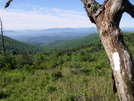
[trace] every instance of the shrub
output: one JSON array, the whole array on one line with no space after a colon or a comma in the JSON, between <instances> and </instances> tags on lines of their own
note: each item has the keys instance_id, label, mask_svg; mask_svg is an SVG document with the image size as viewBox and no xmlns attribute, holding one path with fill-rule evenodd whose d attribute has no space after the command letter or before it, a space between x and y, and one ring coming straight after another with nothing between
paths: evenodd
<instances>
[{"instance_id":1,"label":"shrub","mask_svg":"<svg viewBox=\"0 0 134 101\"><path fill-rule=\"evenodd\" d=\"M16 67L17 63L17 59L16 61L15 57L11 56L6 56L4 57L0 57L0 68L13 69L18 68Z\"/></svg>"},{"instance_id":2,"label":"shrub","mask_svg":"<svg viewBox=\"0 0 134 101\"><path fill-rule=\"evenodd\" d=\"M59 89L57 88L59 87L51 86L46 86L45 89L46 92L49 93L53 92Z\"/></svg>"},{"instance_id":3,"label":"shrub","mask_svg":"<svg viewBox=\"0 0 134 101\"><path fill-rule=\"evenodd\" d=\"M2 89L0 89L0 99L4 99L7 98L10 94L10 92L4 88Z\"/></svg>"},{"instance_id":4,"label":"shrub","mask_svg":"<svg viewBox=\"0 0 134 101\"><path fill-rule=\"evenodd\" d=\"M61 71L56 71L51 74L53 78L54 77L56 79L64 77L63 76Z\"/></svg>"}]
</instances>

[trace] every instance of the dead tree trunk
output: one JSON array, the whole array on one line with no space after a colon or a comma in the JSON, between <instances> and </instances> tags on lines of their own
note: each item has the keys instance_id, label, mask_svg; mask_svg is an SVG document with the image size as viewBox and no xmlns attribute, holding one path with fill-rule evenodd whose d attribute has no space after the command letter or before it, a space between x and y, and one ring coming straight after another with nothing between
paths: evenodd
<instances>
[{"instance_id":1,"label":"dead tree trunk","mask_svg":"<svg viewBox=\"0 0 134 101\"><path fill-rule=\"evenodd\" d=\"M101 40L102 43L104 47L110 62L112 69L116 87L120 101L134 101L134 69L132 57L127 47L124 42L123 37L123 35L119 27L120 20L122 16L123 13L125 12L129 13L133 18L134 16L134 6L127 0L104 0L104 2L102 5L98 4L95 0L81 0L83 3L86 10L87 14L91 21L91 22L96 24Z\"/></svg>"},{"instance_id":2,"label":"dead tree trunk","mask_svg":"<svg viewBox=\"0 0 134 101\"><path fill-rule=\"evenodd\" d=\"M0 28L1 34L1 45L2 49L1 47L2 51L1 49L2 53L2 57L6 56L5 55L5 48L4 39L3 30L3 26L1 18L0 17L0 22L1 30Z\"/></svg>"}]
</instances>

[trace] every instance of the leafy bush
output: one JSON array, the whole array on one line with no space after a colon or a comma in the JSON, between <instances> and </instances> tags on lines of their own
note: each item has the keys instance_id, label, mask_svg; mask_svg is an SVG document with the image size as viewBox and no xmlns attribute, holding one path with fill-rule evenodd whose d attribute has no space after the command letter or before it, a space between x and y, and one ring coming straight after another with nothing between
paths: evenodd
<instances>
[{"instance_id":1,"label":"leafy bush","mask_svg":"<svg viewBox=\"0 0 134 101\"><path fill-rule=\"evenodd\" d=\"M8 55L10 56L0 57L0 68L13 69L15 69L17 64L17 60L12 56Z\"/></svg>"},{"instance_id":2,"label":"leafy bush","mask_svg":"<svg viewBox=\"0 0 134 101\"><path fill-rule=\"evenodd\" d=\"M1 89L0 90L0 99L4 99L8 97L9 95L10 97L10 93L12 93L4 88L3 88Z\"/></svg>"},{"instance_id":3,"label":"leafy bush","mask_svg":"<svg viewBox=\"0 0 134 101\"><path fill-rule=\"evenodd\" d=\"M61 71L55 71L51 74L52 76L53 77L56 79L64 77L63 76Z\"/></svg>"},{"instance_id":4,"label":"leafy bush","mask_svg":"<svg viewBox=\"0 0 134 101\"><path fill-rule=\"evenodd\" d=\"M45 89L46 92L49 93L53 92L59 89L57 88L59 87L53 86L46 86Z\"/></svg>"}]
</instances>

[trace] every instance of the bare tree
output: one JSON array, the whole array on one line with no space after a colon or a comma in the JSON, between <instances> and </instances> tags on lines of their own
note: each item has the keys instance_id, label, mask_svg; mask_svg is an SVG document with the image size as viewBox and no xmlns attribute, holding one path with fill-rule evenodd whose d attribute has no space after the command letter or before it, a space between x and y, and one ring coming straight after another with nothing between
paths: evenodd
<instances>
[{"instance_id":1,"label":"bare tree","mask_svg":"<svg viewBox=\"0 0 134 101\"><path fill-rule=\"evenodd\" d=\"M83 2L85 10L86 10L87 14L90 19L92 23L96 24L101 40L102 43L108 56L112 69L116 87L120 101L134 101L134 69L132 57L127 47L124 42L123 37L123 35L119 27L119 24L123 13L126 12L132 16L133 18L134 16L134 6L127 0L104 0L104 3L101 5L97 2L94 0L80 0Z\"/></svg>"},{"instance_id":2,"label":"bare tree","mask_svg":"<svg viewBox=\"0 0 134 101\"><path fill-rule=\"evenodd\" d=\"M2 49L1 47L2 54L2 57L6 56L5 55L5 48L4 39L3 30L3 26L1 18L0 19L0 23L1 29L0 28L1 33L0 37L1 35L1 41L0 39L1 45Z\"/></svg>"}]
</instances>

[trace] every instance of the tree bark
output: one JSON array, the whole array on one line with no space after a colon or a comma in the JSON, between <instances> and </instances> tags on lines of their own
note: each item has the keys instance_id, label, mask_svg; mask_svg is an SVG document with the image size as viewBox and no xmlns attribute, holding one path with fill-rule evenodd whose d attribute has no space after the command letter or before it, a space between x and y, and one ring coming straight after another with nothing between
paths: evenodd
<instances>
[{"instance_id":1,"label":"tree bark","mask_svg":"<svg viewBox=\"0 0 134 101\"><path fill-rule=\"evenodd\" d=\"M134 101L134 75L133 60L131 54L128 49L124 42L123 37L123 35L119 27L119 24L123 13L126 12L132 16L133 18L134 16L134 6L127 0L104 0L104 3L101 5L94 0L81 0L83 3L88 16L90 18L91 22L96 24L101 40L102 43L104 47L110 62L112 69L114 80L120 101Z\"/></svg>"},{"instance_id":2,"label":"tree bark","mask_svg":"<svg viewBox=\"0 0 134 101\"><path fill-rule=\"evenodd\" d=\"M2 51L1 49L2 53L2 57L6 56L5 55L5 48L4 39L3 30L3 26L1 18L0 19L0 23L1 27L0 32L1 30L1 41Z\"/></svg>"}]
</instances>

